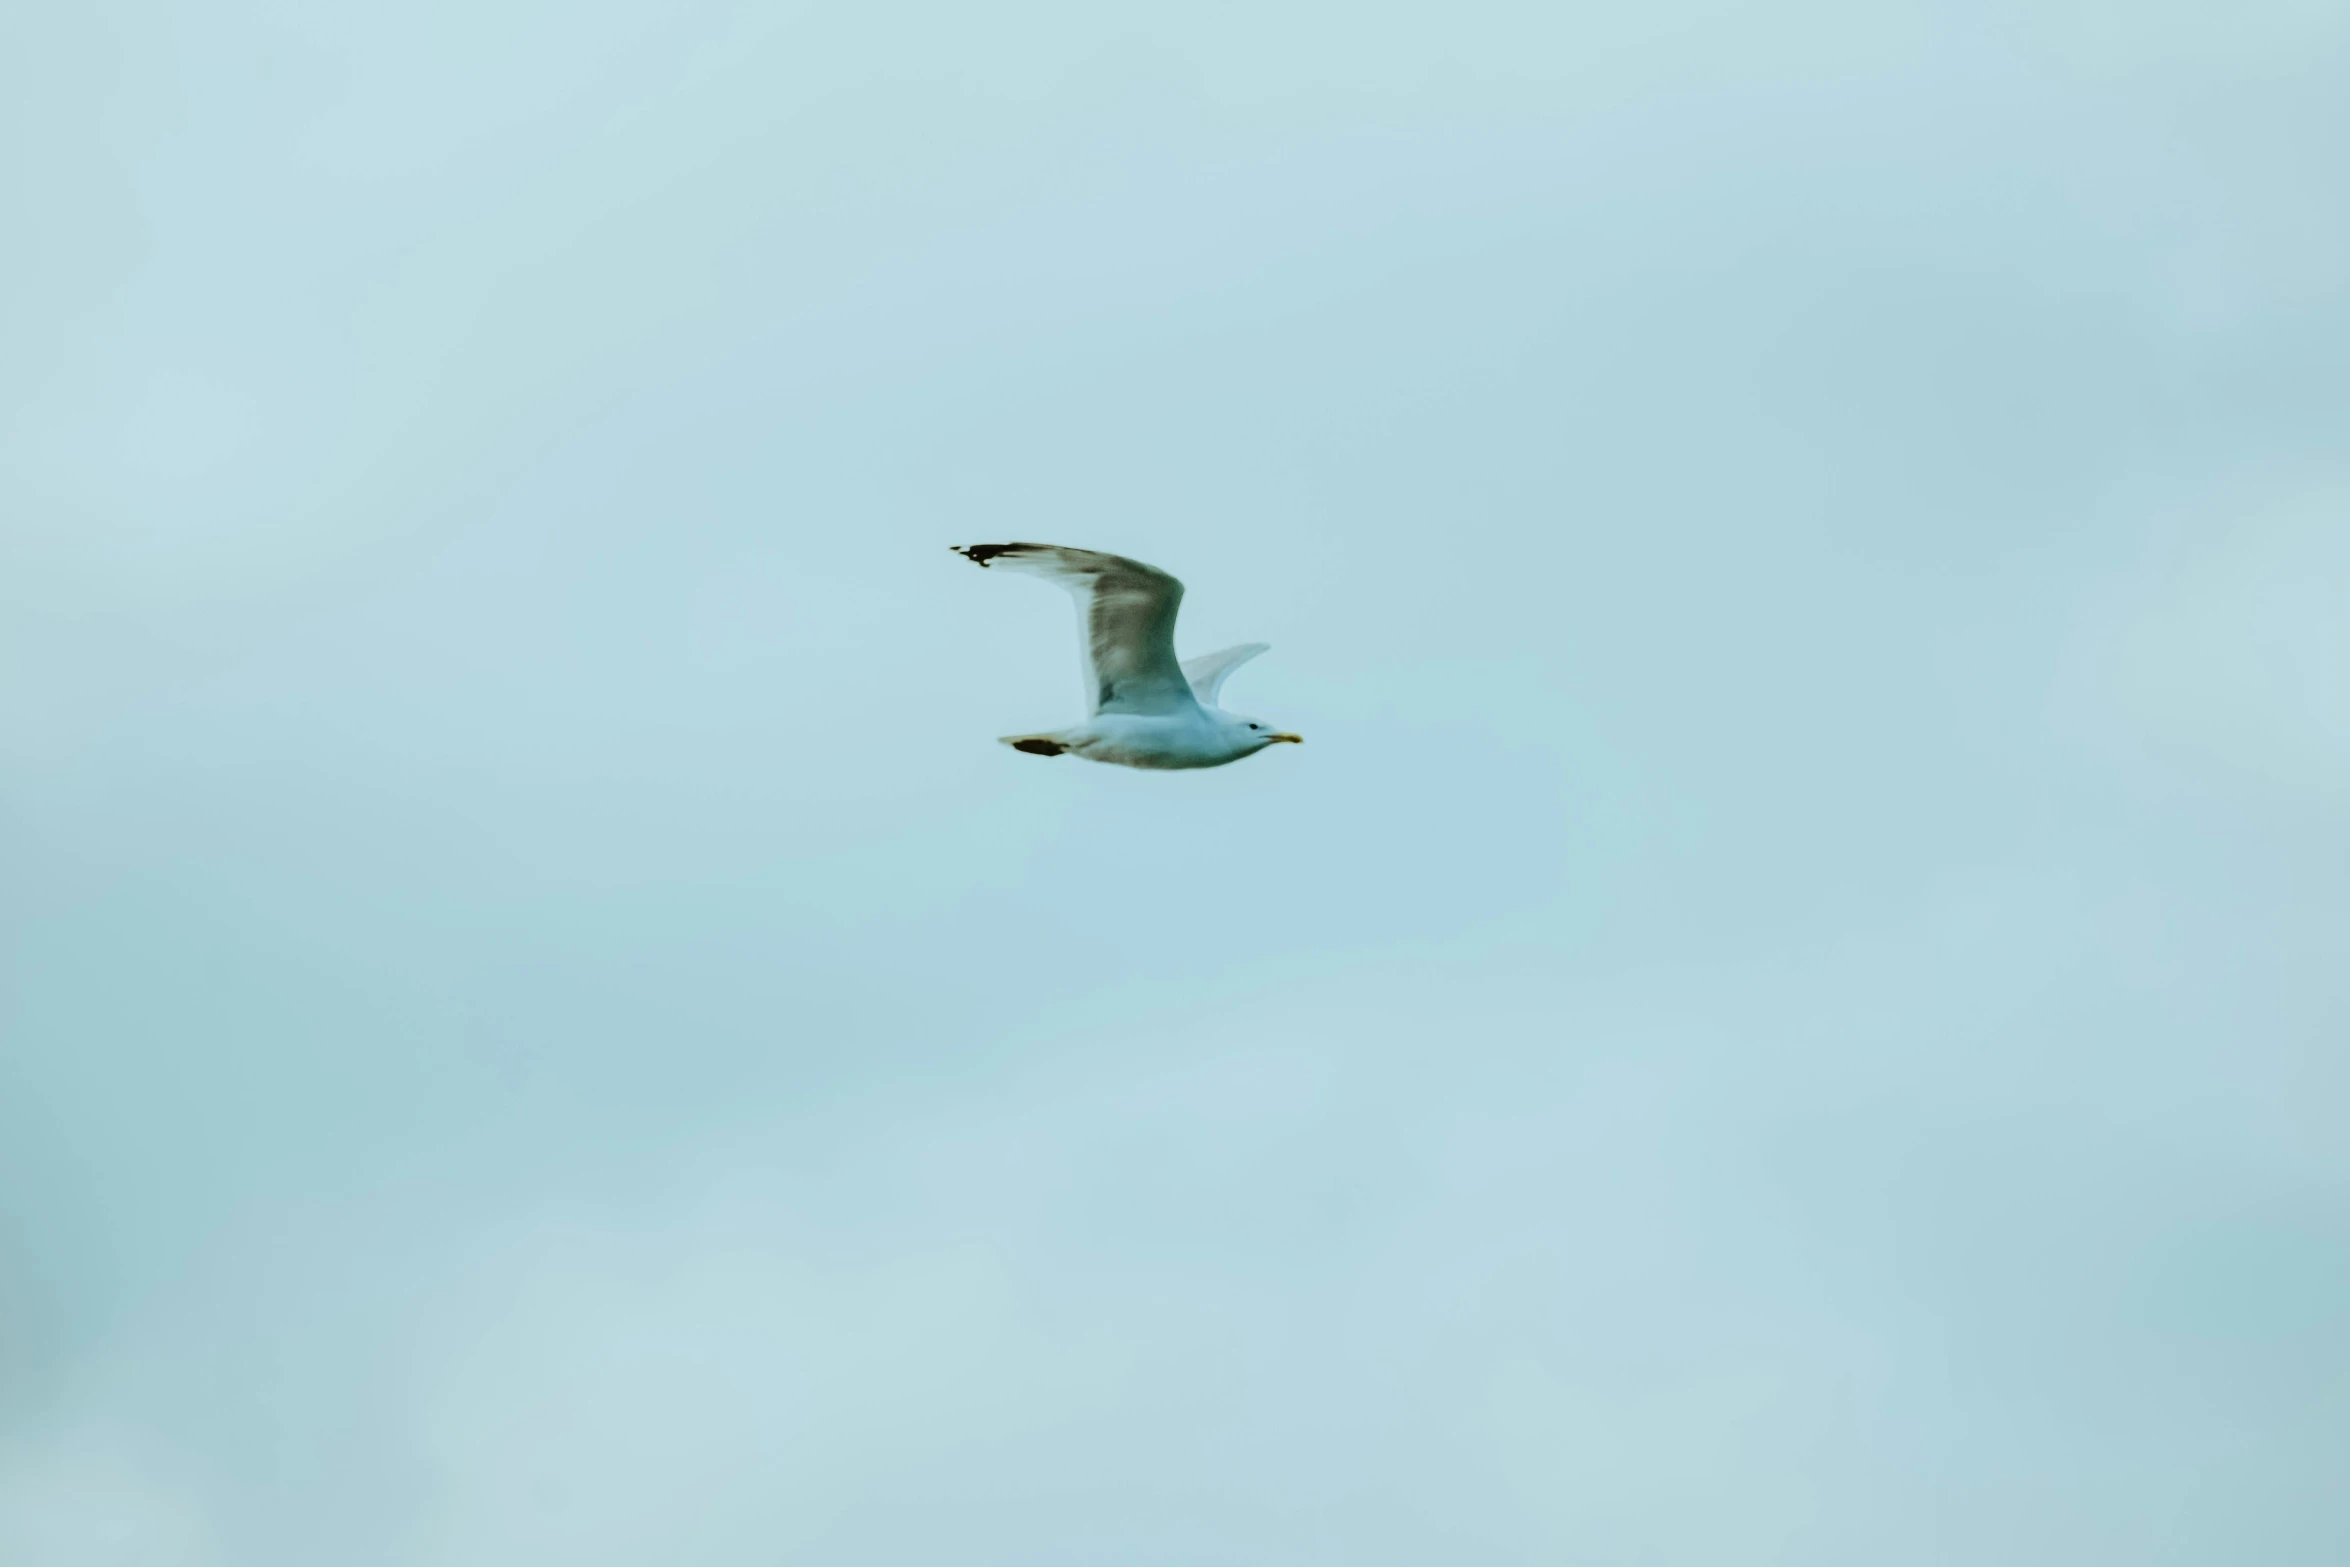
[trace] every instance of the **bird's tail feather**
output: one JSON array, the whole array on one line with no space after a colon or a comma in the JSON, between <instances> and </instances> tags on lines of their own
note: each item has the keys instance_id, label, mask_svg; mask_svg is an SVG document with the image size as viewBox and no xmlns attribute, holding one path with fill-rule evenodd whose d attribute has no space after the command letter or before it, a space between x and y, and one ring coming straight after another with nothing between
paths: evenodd
<instances>
[{"instance_id":1,"label":"bird's tail feather","mask_svg":"<svg viewBox=\"0 0 2350 1567\"><path fill-rule=\"evenodd\" d=\"M1049 734L1029 734L1000 737L1001 742L1023 753L1048 757L1058 756L1065 753L1069 748L1065 743Z\"/></svg>"}]
</instances>

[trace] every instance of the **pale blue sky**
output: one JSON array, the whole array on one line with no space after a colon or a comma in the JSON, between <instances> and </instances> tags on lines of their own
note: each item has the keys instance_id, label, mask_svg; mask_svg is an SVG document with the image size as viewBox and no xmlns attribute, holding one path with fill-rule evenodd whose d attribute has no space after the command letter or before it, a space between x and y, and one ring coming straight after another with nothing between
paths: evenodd
<instances>
[{"instance_id":1,"label":"pale blue sky","mask_svg":"<svg viewBox=\"0 0 2350 1567\"><path fill-rule=\"evenodd\" d=\"M2350 15L2333 3L1253 6L90 3L0 20L8 245L0 257L0 776L7 830L0 1033L0 1559L27 1567L1425 1567L2337 1567L2350 1557L2350 1070ZM1118 549L1187 578L1184 651L1269 640L1229 696L1309 740L1215 773L1156 776L1013 756L991 737L1074 716L1072 626L1058 594L954 560L946 545L1006 537Z\"/></svg>"}]
</instances>

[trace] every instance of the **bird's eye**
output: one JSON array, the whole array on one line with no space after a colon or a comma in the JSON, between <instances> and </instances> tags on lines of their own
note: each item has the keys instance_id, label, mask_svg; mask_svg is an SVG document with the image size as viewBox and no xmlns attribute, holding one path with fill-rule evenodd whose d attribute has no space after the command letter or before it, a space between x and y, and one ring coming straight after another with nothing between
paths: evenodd
<instances>
[{"instance_id":1,"label":"bird's eye","mask_svg":"<svg viewBox=\"0 0 2350 1567\"><path fill-rule=\"evenodd\" d=\"M1252 731L1259 730L1261 726L1252 722L1249 727Z\"/></svg>"}]
</instances>

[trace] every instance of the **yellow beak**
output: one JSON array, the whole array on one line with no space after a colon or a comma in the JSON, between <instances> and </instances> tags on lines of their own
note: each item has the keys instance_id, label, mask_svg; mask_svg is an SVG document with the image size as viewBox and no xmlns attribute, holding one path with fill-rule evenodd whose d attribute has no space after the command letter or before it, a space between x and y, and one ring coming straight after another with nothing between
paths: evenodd
<instances>
[{"instance_id":1,"label":"yellow beak","mask_svg":"<svg viewBox=\"0 0 2350 1567\"><path fill-rule=\"evenodd\" d=\"M1271 735L1268 739L1273 742L1284 742L1302 744L1302 736L1294 733L1279 732Z\"/></svg>"}]
</instances>

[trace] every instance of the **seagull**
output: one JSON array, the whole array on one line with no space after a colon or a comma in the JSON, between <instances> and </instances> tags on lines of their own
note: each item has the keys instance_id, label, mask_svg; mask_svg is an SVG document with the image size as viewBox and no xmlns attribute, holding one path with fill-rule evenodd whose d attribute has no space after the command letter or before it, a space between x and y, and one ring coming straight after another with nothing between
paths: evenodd
<instances>
[{"instance_id":1,"label":"seagull","mask_svg":"<svg viewBox=\"0 0 2350 1567\"><path fill-rule=\"evenodd\" d=\"M1183 592L1182 582L1156 567L1112 554L1035 543L1002 543L951 547L980 568L1001 566L1058 582L1073 594L1079 609L1083 666L1090 711L1089 721L1069 729L1000 737L1022 753L1047 757L1071 754L1097 762L1156 770L1220 767L1280 743L1302 743L1301 737L1218 707L1220 687L1238 666L1268 649L1267 643L1244 644L1177 663L1172 635Z\"/></svg>"}]
</instances>

